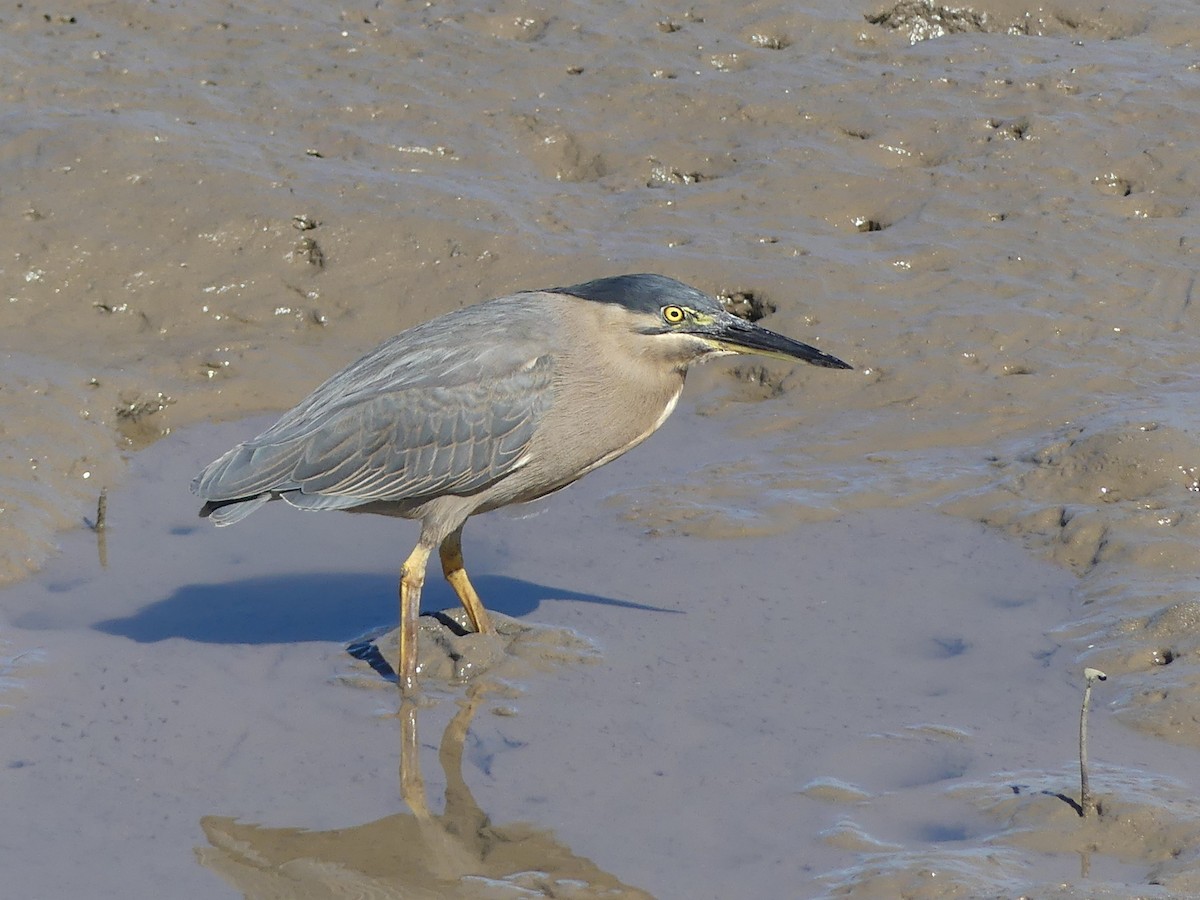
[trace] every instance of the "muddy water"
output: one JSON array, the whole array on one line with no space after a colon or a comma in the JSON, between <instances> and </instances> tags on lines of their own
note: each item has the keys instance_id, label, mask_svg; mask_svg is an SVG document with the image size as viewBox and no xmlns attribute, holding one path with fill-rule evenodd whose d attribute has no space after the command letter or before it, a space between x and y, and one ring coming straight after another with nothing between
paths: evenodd
<instances>
[{"instance_id":1,"label":"muddy water","mask_svg":"<svg viewBox=\"0 0 1200 900\"><path fill-rule=\"evenodd\" d=\"M102 833L127 784L153 781L176 826L145 829L147 870L201 897L220 887L179 848L206 843L198 822L210 815L281 827L340 828L397 815L394 788L340 819L302 786L356 768L328 735L394 727L369 719L385 695L319 686L343 665L336 642L389 619L389 603L352 617L308 593L310 628L256 630L255 616L292 602L281 517L225 537L259 568L234 574L230 555L209 557L174 491L197 465L243 434L183 427L281 409L381 337L442 310L508 291L646 269L766 304L767 324L848 358L855 374L725 362L695 374L688 394L699 406L675 459L665 438L640 448L652 475L596 473L594 534L638 536L607 555L575 538L550 545L577 577L550 581L566 613L518 599L559 568L524 544L479 551L519 620L575 628L613 679L678 664L689 678L724 659L689 622L686 667L642 634L654 612L588 597L658 607L691 592L612 564L612 554L684 559L699 592L716 578L701 562L717 555L744 592L818 603L813 580L834 560L904 556L909 570L962 583L895 590L929 605L864 611L853 565L828 568L822 587L859 612L856 641L880 641L899 626L954 648L987 646L988 631L947 637L938 626L987 593L983 564L1023 546L1013 570L1039 573L999 650L1016 654L986 680L1069 726L1084 664L1113 676L1097 694L1108 809L1124 811L1095 835L1045 799L1070 774L1070 746L991 697L978 706L964 674L944 682L952 709L880 723L845 699L860 693L883 705L878 674L800 683L816 709L786 713L769 672L806 667L804 649L775 645L772 669L734 670L723 716L693 714L669 693L595 688L597 666L573 661L524 685L515 717L475 711L469 734L505 721L525 744L501 779L490 761L466 763L468 783L510 796L488 813L535 824L624 885L684 897L769 871L806 893L995 893L1066 881L1081 896L1162 890L1191 894L1197 725L1197 442L1193 416L1198 168L1192 127L1200 107L1194 48L1200 28L1190 4L997 3L935 14L919 4L703 4L664 9L601 3L396 6L82 4L49 12L22 6L1 16L0 218L7 223L0 309L0 575L17 585L4 595L5 756L30 793L3 813L24 837L12 865L78 859L71 882L122 896L129 850ZM720 756L781 754L844 704L849 716L814 758L841 762L793 772L781 761L727 802L679 818L708 837L635 861L684 796L703 794ZM387 597L394 528L337 518L303 526L304 559L346 590ZM675 758L673 793L602 768L587 725L556 723L552 711L587 699L611 729L647 719L634 759ZM107 666L138 692L144 729L105 759L74 718L102 702L86 673ZM146 530L142 556L110 560L105 591L42 565L76 566L100 489L109 488L114 529ZM209 757L186 728L168 753L148 711L185 688L208 713ZM308 769L267 801L206 805L215 784L255 784L278 757ZM1007 728L1014 744L970 754L974 766L935 765L951 737L902 730L934 724L977 734ZM528 786L556 767L613 806L530 800ZM931 703L902 658L884 679L892 702ZM848 540L783 576L772 571L834 527ZM371 535L373 553L317 559L353 527ZM872 733L892 769L890 780L850 761ZM723 625L734 647L768 639L744 613ZM723 858L709 851L749 828L762 854ZM979 817L918 828L921 810L936 803ZM210 587L240 580L259 604L253 614ZM576 609L624 610L636 623L575 622ZM938 768L921 795L901 790L908 765ZM758 825L719 821L759 790ZM798 844L809 854L794 871L738 861L787 858ZM573 535L566 497L538 517ZM820 612L804 607L784 630L808 634ZM303 695L286 704L272 688L285 674ZM856 786L827 801L824 777ZM94 626L142 617L142 632ZM1095 846L1084 880L1074 851ZM54 802L32 800L58 779ZM255 746L235 765L230 747Z\"/></svg>"}]
</instances>

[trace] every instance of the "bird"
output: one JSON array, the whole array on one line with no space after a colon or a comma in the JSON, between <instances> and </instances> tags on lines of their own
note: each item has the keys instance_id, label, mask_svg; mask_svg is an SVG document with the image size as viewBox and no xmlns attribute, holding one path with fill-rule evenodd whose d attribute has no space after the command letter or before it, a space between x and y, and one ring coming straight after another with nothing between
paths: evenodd
<instances>
[{"instance_id":1,"label":"bird","mask_svg":"<svg viewBox=\"0 0 1200 900\"><path fill-rule=\"evenodd\" d=\"M460 308L399 333L328 379L263 433L232 448L199 472L190 490L205 502L199 513L218 526L232 525L274 499L302 510L344 510L396 516L420 521L420 539L400 568L399 659L397 679L405 693L417 690L416 625L429 557L437 550L444 573L477 633L493 632L493 624L467 573L462 554L462 530L469 516L546 497L642 443L665 422L676 406L690 365L728 354L753 354L803 362L829 369L852 369L843 360L729 313L716 298L671 277L644 273L604 277L566 287L519 292Z\"/></svg>"}]
</instances>

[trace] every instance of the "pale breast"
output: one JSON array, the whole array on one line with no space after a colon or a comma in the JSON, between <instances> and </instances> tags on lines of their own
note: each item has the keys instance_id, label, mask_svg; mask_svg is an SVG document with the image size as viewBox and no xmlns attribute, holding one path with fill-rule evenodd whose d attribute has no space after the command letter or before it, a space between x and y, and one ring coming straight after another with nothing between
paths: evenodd
<instances>
[{"instance_id":1,"label":"pale breast","mask_svg":"<svg viewBox=\"0 0 1200 900\"><path fill-rule=\"evenodd\" d=\"M608 320L604 304L592 304L573 314L593 316L593 322L564 325L560 333L574 341L555 360L552 388L554 400L535 433L520 470L486 491L485 508L494 508L508 502L524 502L557 490L641 443L662 425L675 407L684 383L684 373L641 354L630 354L625 326Z\"/></svg>"}]
</instances>

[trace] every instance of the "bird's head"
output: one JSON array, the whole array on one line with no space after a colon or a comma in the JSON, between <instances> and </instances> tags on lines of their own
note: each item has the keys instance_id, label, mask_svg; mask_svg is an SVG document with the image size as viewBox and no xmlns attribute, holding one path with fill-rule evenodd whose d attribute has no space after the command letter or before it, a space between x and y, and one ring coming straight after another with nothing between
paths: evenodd
<instances>
[{"instance_id":1,"label":"bird's head","mask_svg":"<svg viewBox=\"0 0 1200 900\"><path fill-rule=\"evenodd\" d=\"M809 345L773 332L731 314L715 299L677 280L656 274L631 274L599 279L565 288L556 288L554 292L619 308L618 316L628 327L631 333L652 341L656 354L681 368L709 357L731 354L753 354L789 360L801 360L816 366L850 370L850 365Z\"/></svg>"}]
</instances>

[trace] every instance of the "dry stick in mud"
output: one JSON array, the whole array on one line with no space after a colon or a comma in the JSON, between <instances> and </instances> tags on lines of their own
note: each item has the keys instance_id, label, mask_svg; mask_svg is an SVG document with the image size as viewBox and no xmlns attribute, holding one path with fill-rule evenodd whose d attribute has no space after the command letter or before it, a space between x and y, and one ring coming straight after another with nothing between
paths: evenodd
<instances>
[{"instance_id":1,"label":"dry stick in mud","mask_svg":"<svg viewBox=\"0 0 1200 900\"><path fill-rule=\"evenodd\" d=\"M1086 817L1094 813L1099 815L1102 809L1090 792L1087 762L1087 726L1092 687L1095 681L1105 681L1108 675L1097 669L1088 667L1084 669L1085 681L1085 690L1081 709L1079 754L1080 758L1080 816Z\"/></svg>"},{"instance_id":2,"label":"dry stick in mud","mask_svg":"<svg viewBox=\"0 0 1200 900\"><path fill-rule=\"evenodd\" d=\"M85 524L88 524L97 536L97 546L101 568L107 568L106 522L107 518L107 488L101 488L98 499L96 517L94 522L89 522L85 519Z\"/></svg>"},{"instance_id":3,"label":"dry stick in mud","mask_svg":"<svg viewBox=\"0 0 1200 900\"><path fill-rule=\"evenodd\" d=\"M97 506L97 513L93 530L97 532L103 531L106 525L107 505L107 488L102 488L99 494Z\"/></svg>"}]
</instances>

